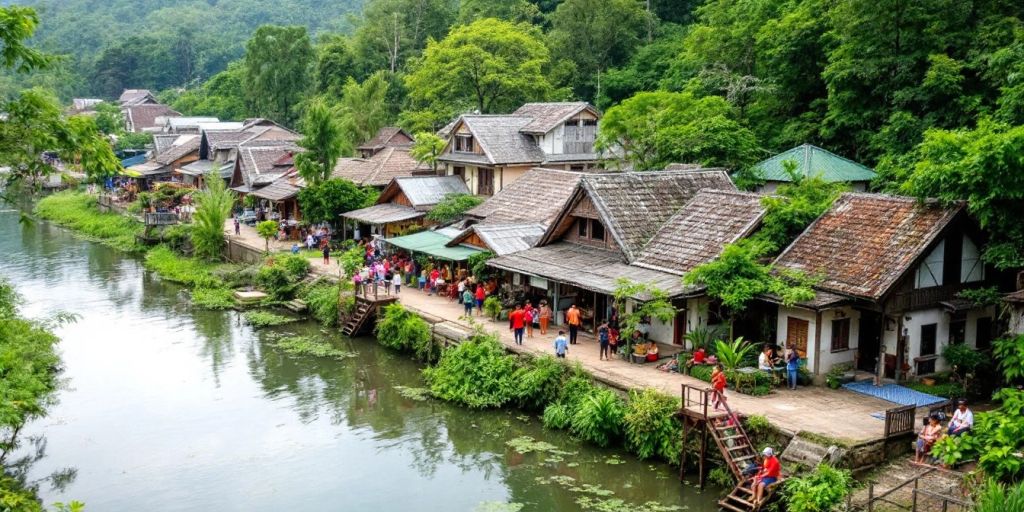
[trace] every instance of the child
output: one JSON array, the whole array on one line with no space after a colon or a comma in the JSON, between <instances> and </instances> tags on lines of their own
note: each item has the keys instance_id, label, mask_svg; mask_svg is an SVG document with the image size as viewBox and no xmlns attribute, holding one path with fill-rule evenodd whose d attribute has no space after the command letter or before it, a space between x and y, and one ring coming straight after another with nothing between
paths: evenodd
<instances>
[{"instance_id":1,"label":"child","mask_svg":"<svg viewBox=\"0 0 1024 512\"><path fill-rule=\"evenodd\" d=\"M461 299L464 306L464 315L469 319L472 315L474 303L473 293L467 288L465 288L462 293Z\"/></svg>"},{"instance_id":2,"label":"child","mask_svg":"<svg viewBox=\"0 0 1024 512\"><path fill-rule=\"evenodd\" d=\"M554 342L555 353L557 358L565 358L568 348L568 341L565 335L564 331L560 330Z\"/></svg>"},{"instance_id":3,"label":"child","mask_svg":"<svg viewBox=\"0 0 1024 512\"><path fill-rule=\"evenodd\" d=\"M394 291L396 295L399 294L402 281L400 272L396 271L392 276L392 283L394 287Z\"/></svg>"},{"instance_id":4,"label":"child","mask_svg":"<svg viewBox=\"0 0 1024 512\"><path fill-rule=\"evenodd\" d=\"M721 364L717 364L712 373L711 382L713 389L713 403L715 411L719 410L720 406L725 403L726 399L724 393L724 391L727 385L725 375Z\"/></svg>"},{"instance_id":5,"label":"child","mask_svg":"<svg viewBox=\"0 0 1024 512\"><path fill-rule=\"evenodd\" d=\"M606 321L603 321L598 328L598 334L600 349L599 360L610 360L609 354L610 334L610 330Z\"/></svg>"}]
</instances>

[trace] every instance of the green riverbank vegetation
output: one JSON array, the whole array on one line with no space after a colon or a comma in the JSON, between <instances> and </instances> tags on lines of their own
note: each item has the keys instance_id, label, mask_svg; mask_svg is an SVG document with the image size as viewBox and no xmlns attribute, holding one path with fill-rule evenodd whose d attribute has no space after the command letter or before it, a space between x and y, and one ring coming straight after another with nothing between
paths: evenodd
<instances>
[{"instance_id":1,"label":"green riverbank vegetation","mask_svg":"<svg viewBox=\"0 0 1024 512\"><path fill-rule=\"evenodd\" d=\"M131 252L137 252L143 249L136 243L136 236L142 233L144 225L131 218L115 213L106 213L98 211L96 198L83 192L63 191L45 197L39 200L35 208L35 214L42 218L73 230L81 237L108 245L120 250Z\"/></svg>"},{"instance_id":2,"label":"green riverbank vegetation","mask_svg":"<svg viewBox=\"0 0 1024 512\"><path fill-rule=\"evenodd\" d=\"M0 509L21 512L40 512L44 510L37 493L41 481L30 482L26 480L28 468L38 458L31 453L12 458L21 445L20 433L28 422L45 416L58 388L61 363L57 350L59 340L52 330L59 323L74 320L71 316L58 314L53 319L42 321L25 318L19 314L20 297L8 282L0 278L0 468ZM55 504L56 510L81 510L82 503L73 502L67 505Z\"/></svg>"}]
</instances>

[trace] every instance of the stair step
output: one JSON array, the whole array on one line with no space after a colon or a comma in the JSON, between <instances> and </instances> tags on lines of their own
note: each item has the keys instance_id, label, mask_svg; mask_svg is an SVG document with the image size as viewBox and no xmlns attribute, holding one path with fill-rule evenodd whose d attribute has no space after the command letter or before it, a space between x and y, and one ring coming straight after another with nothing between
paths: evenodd
<instances>
[{"instance_id":1,"label":"stair step","mask_svg":"<svg viewBox=\"0 0 1024 512\"><path fill-rule=\"evenodd\" d=\"M741 444L743 445L737 445L732 447L728 447L727 449L728 451L745 450L749 450L750 446L746 444Z\"/></svg>"},{"instance_id":2,"label":"stair step","mask_svg":"<svg viewBox=\"0 0 1024 512\"><path fill-rule=\"evenodd\" d=\"M732 436L721 437L720 439L724 441L729 440L746 438L742 435L730 435Z\"/></svg>"},{"instance_id":3,"label":"stair step","mask_svg":"<svg viewBox=\"0 0 1024 512\"><path fill-rule=\"evenodd\" d=\"M727 498L735 501L750 508L754 508L754 503L735 495L729 495Z\"/></svg>"},{"instance_id":4,"label":"stair step","mask_svg":"<svg viewBox=\"0 0 1024 512\"><path fill-rule=\"evenodd\" d=\"M750 455L732 458L733 462L738 462L746 460L752 459L756 456L752 454L753 455Z\"/></svg>"},{"instance_id":5,"label":"stair step","mask_svg":"<svg viewBox=\"0 0 1024 512\"><path fill-rule=\"evenodd\" d=\"M721 508L733 511L734 512L749 512L749 509L744 509L738 508L724 500L722 500L717 503Z\"/></svg>"}]
</instances>

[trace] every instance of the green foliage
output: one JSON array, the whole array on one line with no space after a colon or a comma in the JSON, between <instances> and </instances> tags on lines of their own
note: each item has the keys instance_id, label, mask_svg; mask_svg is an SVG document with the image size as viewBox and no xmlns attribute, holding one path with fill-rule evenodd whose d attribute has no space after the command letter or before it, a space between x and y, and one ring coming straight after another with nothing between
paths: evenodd
<instances>
[{"instance_id":1,"label":"green foliage","mask_svg":"<svg viewBox=\"0 0 1024 512\"><path fill-rule=\"evenodd\" d=\"M170 102L170 106L175 110L187 115L200 116L213 116L223 120L236 119L244 119L252 116L246 102L244 82L245 78L245 69L242 61L236 61L228 64L224 70L214 74L198 87L185 90Z\"/></svg>"},{"instance_id":2,"label":"green foliage","mask_svg":"<svg viewBox=\"0 0 1024 512\"><path fill-rule=\"evenodd\" d=\"M244 312L243 317L246 323L257 329L282 325L296 321L297 319L265 311L257 311Z\"/></svg>"},{"instance_id":3,"label":"green foliage","mask_svg":"<svg viewBox=\"0 0 1024 512\"><path fill-rule=\"evenodd\" d=\"M459 10L457 22L460 25L465 25L481 19L492 18L514 22L529 22L534 23L540 20L541 14L537 6L527 0L460 0L459 5Z\"/></svg>"},{"instance_id":4,"label":"green foliage","mask_svg":"<svg viewBox=\"0 0 1024 512\"><path fill-rule=\"evenodd\" d=\"M412 62L411 69L404 82L413 101L426 110L438 113L435 117L439 119L449 118L454 111L475 108L482 113L509 112L525 102L545 100L554 93L554 88L544 72L550 62L550 55L537 28L527 24L515 24L491 18L476 21L469 25L456 27L442 40L428 42L422 56Z\"/></svg>"},{"instance_id":5,"label":"green foliage","mask_svg":"<svg viewBox=\"0 0 1024 512\"><path fill-rule=\"evenodd\" d=\"M378 342L387 347L398 350L413 351L420 360L431 362L437 357L439 349L433 340L431 326L415 313L408 310L399 303L392 303L384 308L383 314L376 326L375 333Z\"/></svg>"},{"instance_id":6,"label":"green foliage","mask_svg":"<svg viewBox=\"0 0 1024 512\"><path fill-rule=\"evenodd\" d=\"M344 251L338 259L347 279L349 279L365 265L365 256L366 252L364 248L360 246L355 246L345 251Z\"/></svg>"},{"instance_id":7,"label":"green foliage","mask_svg":"<svg viewBox=\"0 0 1024 512\"><path fill-rule=\"evenodd\" d=\"M991 479L985 482L983 487L974 496L975 506L973 512L1000 512L1020 510L1024 510L1024 482L1006 485Z\"/></svg>"},{"instance_id":8,"label":"green foliage","mask_svg":"<svg viewBox=\"0 0 1024 512\"><path fill-rule=\"evenodd\" d=\"M722 467L714 467L708 474L708 481L713 485L724 488L732 488L735 484L734 478L728 470Z\"/></svg>"},{"instance_id":9,"label":"green foliage","mask_svg":"<svg viewBox=\"0 0 1024 512\"><path fill-rule=\"evenodd\" d=\"M274 347L282 350L290 355L297 356L308 356L341 360L347 359L356 356L356 353L336 348L330 342L311 336L291 336L280 338L273 343Z\"/></svg>"},{"instance_id":10,"label":"green foliage","mask_svg":"<svg viewBox=\"0 0 1024 512\"><path fill-rule=\"evenodd\" d=\"M616 282L616 287L613 293L615 300L619 307L621 331L627 335L638 328L641 322L647 318L659 320L664 323L672 321L675 317L678 311L672 304L671 300L666 292L655 286L650 284L634 282L624 278L619 278ZM628 301L635 301L631 310L627 314L625 306Z\"/></svg>"},{"instance_id":11,"label":"green foliage","mask_svg":"<svg viewBox=\"0 0 1024 512\"><path fill-rule=\"evenodd\" d=\"M29 7L13 6L0 7L0 64L4 68L13 68L20 72L26 72L48 66L54 58L26 45L27 41L31 39L39 23L39 18L35 10Z\"/></svg>"},{"instance_id":12,"label":"green foliage","mask_svg":"<svg viewBox=\"0 0 1024 512\"><path fill-rule=\"evenodd\" d=\"M506 354L504 348L494 336L481 333L477 333L456 346L443 352L436 366L424 369L423 374L434 396L441 399L474 408L497 408L508 404L515 399L517 384L515 378L517 363L514 356Z\"/></svg>"},{"instance_id":13,"label":"green foliage","mask_svg":"<svg viewBox=\"0 0 1024 512\"><path fill-rule=\"evenodd\" d=\"M265 251L269 253L269 241L277 235L279 226L277 221L271 220L268 220L257 223L256 230L258 235L265 240Z\"/></svg>"},{"instance_id":14,"label":"green foliage","mask_svg":"<svg viewBox=\"0 0 1024 512\"><path fill-rule=\"evenodd\" d=\"M745 430L754 436L761 436L770 433L772 430L772 426L765 416L755 414L748 416L745 420Z\"/></svg>"},{"instance_id":15,"label":"green foliage","mask_svg":"<svg viewBox=\"0 0 1024 512\"><path fill-rule=\"evenodd\" d=\"M835 468L827 464L821 464L812 472L802 476L787 478L784 483L784 498L788 510L792 512L829 512L837 505L842 502L850 491L853 480L849 471Z\"/></svg>"},{"instance_id":16,"label":"green foliage","mask_svg":"<svg viewBox=\"0 0 1024 512\"><path fill-rule=\"evenodd\" d=\"M601 128L596 144L598 149L606 152L624 150L627 160L638 170L659 170L671 163L699 163L706 166L721 166L729 168L742 168L756 159L757 140L751 131L737 122L735 110L723 99L713 96L699 98L688 92L669 92L659 91L640 93L607 110L601 122Z\"/></svg>"},{"instance_id":17,"label":"green foliage","mask_svg":"<svg viewBox=\"0 0 1024 512\"><path fill-rule=\"evenodd\" d=\"M449 193L441 201L431 208L427 215L428 219L437 223L444 224L457 220L467 211L481 204L483 199L474 195L457 193Z\"/></svg>"},{"instance_id":18,"label":"green foliage","mask_svg":"<svg viewBox=\"0 0 1024 512\"><path fill-rule=\"evenodd\" d=\"M301 297L306 303L309 309L311 316L324 326L332 327L337 326L339 320L340 294L339 285L335 284L320 283L308 288L302 293Z\"/></svg>"},{"instance_id":19,"label":"green foliage","mask_svg":"<svg viewBox=\"0 0 1024 512\"><path fill-rule=\"evenodd\" d=\"M297 106L310 83L310 66L314 56L306 26L286 26L263 25L257 29L246 45L244 87L254 113L258 116L275 120L290 126L298 120Z\"/></svg>"},{"instance_id":20,"label":"green foliage","mask_svg":"<svg viewBox=\"0 0 1024 512\"><path fill-rule=\"evenodd\" d=\"M997 287L993 286L991 287L986 287L963 290L957 293L957 297L971 302L977 307L984 307L1000 305L1003 297Z\"/></svg>"},{"instance_id":21,"label":"green foliage","mask_svg":"<svg viewBox=\"0 0 1024 512\"><path fill-rule=\"evenodd\" d=\"M679 400L661 393L651 388L646 388L641 392L631 391L624 418L624 430L627 449L636 454L641 460L656 456L673 463L677 463L681 448L681 425L673 418L680 406Z\"/></svg>"},{"instance_id":22,"label":"green foliage","mask_svg":"<svg viewBox=\"0 0 1024 512\"><path fill-rule=\"evenodd\" d=\"M1024 379L1024 334L1005 337L995 341L993 353L1006 380L1011 382Z\"/></svg>"},{"instance_id":23,"label":"green foliage","mask_svg":"<svg viewBox=\"0 0 1024 512\"><path fill-rule=\"evenodd\" d=\"M967 395L961 384L954 382L940 383L930 386L916 382L904 384L910 388L920 392L951 399L962 398Z\"/></svg>"},{"instance_id":24,"label":"green foliage","mask_svg":"<svg viewBox=\"0 0 1024 512\"><path fill-rule=\"evenodd\" d=\"M204 181L206 188L194 193L194 199L196 203L196 210L193 216L194 227L192 234L192 240L197 256L210 260L219 260L222 256L224 241L224 227L236 199L235 192L227 188L223 180L219 175L219 170L215 170L208 173Z\"/></svg>"},{"instance_id":25,"label":"green foliage","mask_svg":"<svg viewBox=\"0 0 1024 512\"><path fill-rule=\"evenodd\" d=\"M746 358L756 350L756 346L746 341L741 336L729 343L722 341L716 341L716 345L715 354L725 370L734 370L738 368Z\"/></svg>"},{"instance_id":26,"label":"green foliage","mask_svg":"<svg viewBox=\"0 0 1024 512\"><path fill-rule=\"evenodd\" d=\"M342 116L343 140L346 153L350 153L354 146L370 140L380 129L386 125L393 116L388 101L388 96L390 88L389 75L384 71L377 71L360 84L350 77L343 88L342 99L339 110Z\"/></svg>"},{"instance_id":27,"label":"green foliage","mask_svg":"<svg viewBox=\"0 0 1024 512\"><path fill-rule=\"evenodd\" d=\"M530 411L546 411L545 406L555 402L561 394L562 384L567 375L567 368L555 358L549 355L544 355L523 364L516 374L516 380L519 386L517 400L517 406Z\"/></svg>"},{"instance_id":28,"label":"green foliage","mask_svg":"<svg viewBox=\"0 0 1024 512\"><path fill-rule=\"evenodd\" d=\"M64 191L44 197L35 205L35 213L43 218L68 228L88 239L100 242L125 251L139 251L135 237L142 233L143 227L140 223L130 218L114 213L102 213L97 209L95 197L82 193L70 191Z\"/></svg>"},{"instance_id":29,"label":"green foliage","mask_svg":"<svg viewBox=\"0 0 1024 512\"><path fill-rule=\"evenodd\" d=\"M990 360L987 355L965 344L948 344L942 350L942 356L950 367L954 367L957 374L963 377L969 374L975 374L979 368L987 364Z\"/></svg>"},{"instance_id":30,"label":"green foliage","mask_svg":"<svg viewBox=\"0 0 1024 512\"><path fill-rule=\"evenodd\" d=\"M467 265L471 276L473 276L478 280L486 280L493 276L496 272L491 268L486 265L487 261L497 256L489 251L475 253L470 255L467 260Z\"/></svg>"},{"instance_id":31,"label":"green foliage","mask_svg":"<svg viewBox=\"0 0 1024 512\"><path fill-rule=\"evenodd\" d=\"M690 370L690 375L693 377L705 382L710 382L713 369L712 365L694 365Z\"/></svg>"},{"instance_id":32,"label":"green foliage","mask_svg":"<svg viewBox=\"0 0 1024 512\"><path fill-rule=\"evenodd\" d=\"M310 267L309 260L300 255L290 254L279 254L268 257L256 273L254 281L260 288L273 298L277 300L286 300L291 298L296 291L301 280L309 273Z\"/></svg>"},{"instance_id":33,"label":"green foliage","mask_svg":"<svg viewBox=\"0 0 1024 512\"><path fill-rule=\"evenodd\" d=\"M367 187L360 187L348 180L335 178L309 185L299 191L298 201L306 221L316 223L324 222L337 223L339 214L369 206L375 203L378 195L377 190Z\"/></svg>"},{"instance_id":34,"label":"green foliage","mask_svg":"<svg viewBox=\"0 0 1024 512\"><path fill-rule=\"evenodd\" d=\"M234 308L236 304L234 298L234 291L229 288L196 288L190 293L192 304L204 309L215 310L222 310Z\"/></svg>"},{"instance_id":35,"label":"green foliage","mask_svg":"<svg viewBox=\"0 0 1024 512\"><path fill-rule=\"evenodd\" d=\"M117 139L116 148L118 151L131 150L141 150L153 143L153 134L144 132L142 133L125 133L118 135Z\"/></svg>"},{"instance_id":36,"label":"green foliage","mask_svg":"<svg viewBox=\"0 0 1024 512\"><path fill-rule=\"evenodd\" d=\"M499 298L493 295L488 297L484 300L483 307L484 313L492 319L497 320L503 308L502 304Z\"/></svg>"},{"instance_id":37,"label":"green foliage","mask_svg":"<svg viewBox=\"0 0 1024 512\"><path fill-rule=\"evenodd\" d=\"M294 158L296 168L301 176L309 183L316 184L329 179L339 157L343 154L351 151L351 142L344 139L343 127L336 112L329 108L326 102L321 98L316 98L310 102L306 109L302 123L303 138L297 144L306 150L296 154Z\"/></svg>"},{"instance_id":38,"label":"green foliage","mask_svg":"<svg viewBox=\"0 0 1024 512\"><path fill-rule=\"evenodd\" d=\"M221 286L222 282L211 274L215 267L211 263L196 259L183 257L165 246L161 245L154 248L146 253L144 264L146 268L157 273L163 279L193 288L216 288Z\"/></svg>"},{"instance_id":39,"label":"green foliage","mask_svg":"<svg viewBox=\"0 0 1024 512\"><path fill-rule=\"evenodd\" d=\"M613 391L606 389L598 389L583 398L573 414L570 425L570 430L576 437L601 447L605 447L618 440L621 435L625 414L625 408L623 402Z\"/></svg>"},{"instance_id":40,"label":"green foliage","mask_svg":"<svg viewBox=\"0 0 1024 512\"><path fill-rule=\"evenodd\" d=\"M571 415L566 404L556 402L548 404L544 410L542 420L545 428L558 430L568 428L571 421Z\"/></svg>"},{"instance_id":41,"label":"green foliage","mask_svg":"<svg viewBox=\"0 0 1024 512\"><path fill-rule=\"evenodd\" d=\"M764 242L769 252L775 253L782 250L814 221L829 209L846 187L841 183L829 183L817 175L805 177L795 171L796 161L784 161L783 165L793 181L779 186L774 195L766 196L761 200L766 209L761 230L754 236L757 240Z\"/></svg>"},{"instance_id":42,"label":"green foliage","mask_svg":"<svg viewBox=\"0 0 1024 512\"><path fill-rule=\"evenodd\" d=\"M438 136L431 132L421 132L416 134L414 142L410 150L410 154L417 162L428 164L433 172L437 173L437 160L446 145L446 141Z\"/></svg>"}]
</instances>

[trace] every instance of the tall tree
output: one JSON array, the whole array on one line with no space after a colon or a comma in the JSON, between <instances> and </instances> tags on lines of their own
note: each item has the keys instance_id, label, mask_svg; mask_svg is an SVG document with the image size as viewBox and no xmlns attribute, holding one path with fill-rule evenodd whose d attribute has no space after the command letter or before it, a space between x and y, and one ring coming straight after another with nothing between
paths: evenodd
<instances>
[{"instance_id":1,"label":"tall tree","mask_svg":"<svg viewBox=\"0 0 1024 512\"><path fill-rule=\"evenodd\" d=\"M429 164L436 175L437 169L437 160L446 145L445 140L431 132L421 132L416 134L415 139L410 151L410 154L417 162Z\"/></svg>"},{"instance_id":2,"label":"tall tree","mask_svg":"<svg viewBox=\"0 0 1024 512\"><path fill-rule=\"evenodd\" d=\"M199 87L184 91L170 103L174 109L186 115L204 116L213 116L223 119L243 119L249 117L255 117L256 113L250 110L247 104L245 93L245 84L246 71L242 61L237 61L229 64L227 69L213 76Z\"/></svg>"},{"instance_id":3,"label":"tall tree","mask_svg":"<svg viewBox=\"0 0 1024 512\"><path fill-rule=\"evenodd\" d=\"M395 74L408 58L417 54L426 46L428 40L442 38L455 17L455 8L451 0L369 0L364 9L362 22L358 27L354 36L356 51L360 58L366 75L377 69L386 69Z\"/></svg>"},{"instance_id":4,"label":"tall tree","mask_svg":"<svg viewBox=\"0 0 1024 512\"><path fill-rule=\"evenodd\" d=\"M328 179L339 157L344 153L351 152L352 146L349 140L345 138L342 125L336 112L329 108L323 99L318 98L311 101L307 106L302 125L303 138L297 143L307 151L295 155L295 164L299 173L307 182L315 184Z\"/></svg>"},{"instance_id":5,"label":"tall tree","mask_svg":"<svg viewBox=\"0 0 1024 512\"><path fill-rule=\"evenodd\" d=\"M260 27L246 45L245 65L246 75L246 92L256 114L262 117L270 118L289 125L294 124L298 116L297 106L308 89L313 50L305 27L264 25Z\"/></svg>"},{"instance_id":6,"label":"tall tree","mask_svg":"<svg viewBox=\"0 0 1024 512\"><path fill-rule=\"evenodd\" d=\"M677 93L660 91L640 93L607 110L602 120L597 146L600 150L613 154L624 153L624 157L637 170L653 170L660 169L671 163L697 163L710 166L722 166L736 169L752 163L757 157L757 142L753 133L737 121L735 110L722 98L715 96L699 98L688 92Z\"/></svg>"},{"instance_id":7,"label":"tall tree","mask_svg":"<svg viewBox=\"0 0 1024 512\"><path fill-rule=\"evenodd\" d=\"M196 205L196 211L193 216L194 226L192 233L192 240L197 256L210 260L220 260L223 253L225 224L236 199L234 191L227 188L224 181L220 176L219 170L215 169L208 173L204 180L205 188L195 193Z\"/></svg>"},{"instance_id":8,"label":"tall tree","mask_svg":"<svg viewBox=\"0 0 1024 512\"><path fill-rule=\"evenodd\" d=\"M536 27L526 24L515 24L491 18L477 21L469 25L455 28L442 41L430 41L422 57L415 61L405 80L410 96L418 105L435 112L449 112L453 109L474 108L482 113L504 112L509 111L528 101L545 100L555 92L544 71L550 63L549 51L541 41L542 36Z\"/></svg>"},{"instance_id":9,"label":"tall tree","mask_svg":"<svg viewBox=\"0 0 1024 512\"><path fill-rule=\"evenodd\" d=\"M333 34L322 38L316 48L316 59L314 71L315 90L317 94L339 99L342 95L342 89L349 79L356 76L355 58L350 44L346 37Z\"/></svg>"},{"instance_id":10,"label":"tall tree","mask_svg":"<svg viewBox=\"0 0 1024 512\"><path fill-rule=\"evenodd\" d=\"M634 50L645 38L649 14L644 9L644 5L636 0L564 0L551 16L552 29L549 35L557 56L575 62L576 68L575 91L581 96L596 102L601 92L601 76L608 68L621 65L628 61Z\"/></svg>"},{"instance_id":11,"label":"tall tree","mask_svg":"<svg viewBox=\"0 0 1024 512\"><path fill-rule=\"evenodd\" d=\"M345 154L351 153L353 147L372 138L377 132L391 120L391 106L388 101L388 92L390 87L386 71L378 71L361 83L357 83L354 79L349 78L343 89L340 110L344 118L344 129L349 147Z\"/></svg>"},{"instance_id":12,"label":"tall tree","mask_svg":"<svg viewBox=\"0 0 1024 512\"><path fill-rule=\"evenodd\" d=\"M27 7L14 6L0 7L0 67L16 70L25 73L45 67L53 61L52 57L26 45L26 43L34 34L39 22L38 16L35 10Z\"/></svg>"},{"instance_id":13,"label":"tall tree","mask_svg":"<svg viewBox=\"0 0 1024 512\"><path fill-rule=\"evenodd\" d=\"M469 24L477 20L487 18L495 18L513 22L535 22L541 19L540 9L534 4L526 0L461 0L459 4L458 25Z\"/></svg>"}]
</instances>

